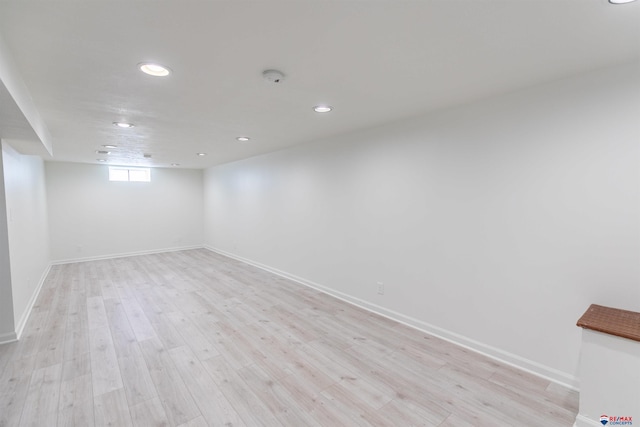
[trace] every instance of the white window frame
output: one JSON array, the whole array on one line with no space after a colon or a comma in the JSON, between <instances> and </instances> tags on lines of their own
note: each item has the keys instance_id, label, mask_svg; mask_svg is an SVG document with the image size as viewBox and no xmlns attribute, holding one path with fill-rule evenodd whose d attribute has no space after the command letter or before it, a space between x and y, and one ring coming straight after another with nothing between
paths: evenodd
<instances>
[{"instance_id":1,"label":"white window frame","mask_svg":"<svg viewBox=\"0 0 640 427\"><path fill-rule=\"evenodd\" d=\"M114 182L151 182L151 177L150 168L129 167L109 166L109 181ZM139 176L139 172L143 173L141 177ZM116 176L118 174L122 175L120 177ZM126 174L126 180L125 177L125 172Z\"/></svg>"}]
</instances>

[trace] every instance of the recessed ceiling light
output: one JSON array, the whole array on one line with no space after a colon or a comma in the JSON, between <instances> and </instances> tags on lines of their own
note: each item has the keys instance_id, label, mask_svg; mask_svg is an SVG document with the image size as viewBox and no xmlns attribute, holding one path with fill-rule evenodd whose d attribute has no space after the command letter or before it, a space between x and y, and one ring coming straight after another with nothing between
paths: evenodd
<instances>
[{"instance_id":1,"label":"recessed ceiling light","mask_svg":"<svg viewBox=\"0 0 640 427\"><path fill-rule=\"evenodd\" d=\"M95 159L99 162L106 162L106 160L104 159Z\"/></svg>"},{"instance_id":2,"label":"recessed ceiling light","mask_svg":"<svg viewBox=\"0 0 640 427\"><path fill-rule=\"evenodd\" d=\"M241 136L236 138L238 141L245 142L250 140L250 138L245 136Z\"/></svg>"},{"instance_id":3,"label":"recessed ceiling light","mask_svg":"<svg viewBox=\"0 0 640 427\"><path fill-rule=\"evenodd\" d=\"M102 147L109 149L114 149L118 147L115 145L102 145Z\"/></svg>"},{"instance_id":4,"label":"recessed ceiling light","mask_svg":"<svg viewBox=\"0 0 640 427\"><path fill-rule=\"evenodd\" d=\"M204 153L196 153L198 157L199 156L205 156L208 154Z\"/></svg>"},{"instance_id":5,"label":"recessed ceiling light","mask_svg":"<svg viewBox=\"0 0 640 427\"><path fill-rule=\"evenodd\" d=\"M332 107L327 105L318 105L313 107L313 110L318 113L326 113L332 111Z\"/></svg>"},{"instance_id":6,"label":"recessed ceiling light","mask_svg":"<svg viewBox=\"0 0 640 427\"><path fill-rule=\"evenodd\" d=\"M171 166L178 166L181 164L177 163L171 163Z\"/></svg>"},{"instance_id":7,"label":"recessed ceiling light","mask_svg":"<svg viewBox=\"0 0 640 427\"><path fill-rule=\"evenodd\" d=\"M609 3L614 4L623 4L630 3L635 1L637 0L609 0Z\"/></svg>"},{"instance_id":8,"label":"recessed ceiling light","mask_svg":"<svg viewBox=\"0 0 640 427\"><path fill-rule=\"evenodd\" d=\"M149 75L157 77L162 77L167 76L172 72L169 68L159 64L153 63L141 63L137 65L141 71Z\"/></svg>"},{"instance_id":9,"label":"recessed ceiling light","mask_svg":"<svg viewBox=\"0 0 640 427\"><path fill-rule=\"evenodd\" d=\"M106 155L110 154L110 151L102 150L97 150L96 153L99 154L104 154Z\"/></svg>"},{"instance_id":10,"label":"recessed ceiling light","mask_svg":"<svg viewBox=\"0 0 640 427\"><path fill-rule=\"evenodd\" d=\"M135 125L131 123L123 122L113 122L113 125L122 128L133 128Z\"/></svg>"}]
</instances>

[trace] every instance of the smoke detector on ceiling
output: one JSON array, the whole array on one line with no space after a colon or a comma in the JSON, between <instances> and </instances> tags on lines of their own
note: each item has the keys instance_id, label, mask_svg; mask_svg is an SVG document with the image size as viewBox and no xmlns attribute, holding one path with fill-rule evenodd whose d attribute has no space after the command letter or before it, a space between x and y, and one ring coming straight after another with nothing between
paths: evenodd
<instances>
[{"instance_id":1,"label":"smoke detector on ceiling","mask_svg":"<svg viewBox=\"0 0 640 427\"><path fill-rule=\"evenodd\" d=\"M269 82L277 84L282 83L285 77L285 75L281 72L277 70L269 69L271 70L265 70L262 74L263 78Z\"/></svg>"}]
</instances>

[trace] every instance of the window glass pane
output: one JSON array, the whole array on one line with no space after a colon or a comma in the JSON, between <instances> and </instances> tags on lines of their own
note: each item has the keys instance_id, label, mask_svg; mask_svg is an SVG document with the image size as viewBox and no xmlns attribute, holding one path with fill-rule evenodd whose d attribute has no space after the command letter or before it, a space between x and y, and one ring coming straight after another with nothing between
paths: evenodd
<instances>
[{"instance_id":1,"label":"window glass pane","mask_svg":"<svg viewBox=\"0 0 640 427\"><path fill-rule=\"evenodd\" d=\"M110 167L109 170L109 180L112 181L128 181L129 177L128 170L124 168L118 168Z\"/></svg>"},{"instance_id":2,"label":"window glass pane","mask_svg":"<svg viewBox=\"0 0 640 427\"><path fill-rule=\"evenodd\" d=\"M129 169L129 179L130 181L139 182L150 182L150 170L148 169Z\"/></svg>"},{"instance_id":3,"label":"window glass pane","mask_svg":"<svg viewBox=\"0 0 640 427\"><path fill-rule=\"evenodd\" d=\"M114 167L109 167L109 181L122 181L145 182L150 182L150 168L136 168Z\"/></svg>"}]
</instances>

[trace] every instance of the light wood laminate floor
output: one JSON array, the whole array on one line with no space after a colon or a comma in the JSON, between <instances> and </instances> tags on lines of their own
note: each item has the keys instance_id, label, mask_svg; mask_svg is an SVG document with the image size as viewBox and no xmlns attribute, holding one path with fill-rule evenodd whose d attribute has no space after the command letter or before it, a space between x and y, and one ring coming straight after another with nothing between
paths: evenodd
<instances>
[{"instance_id":1,"label":"light wood laminate floor","mask_svg":"<svg viewBox=\"0 0 640 427\"><path fill-rule=\"evenodd\" d=\"M203 249L52 266L20 342L0 346L0 426L205 426L209 425L246 426L571 426L577 411L577 394L556 385L277 276Z\"/></svg>"}]
</instances>

